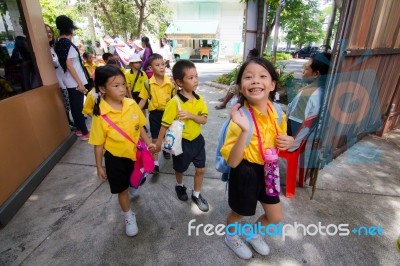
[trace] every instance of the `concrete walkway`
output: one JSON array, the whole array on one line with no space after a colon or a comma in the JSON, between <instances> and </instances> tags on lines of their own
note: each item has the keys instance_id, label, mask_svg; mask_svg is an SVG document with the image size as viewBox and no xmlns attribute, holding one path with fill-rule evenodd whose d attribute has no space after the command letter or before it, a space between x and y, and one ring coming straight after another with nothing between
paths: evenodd
<instances>
[{"instance_id":1,"label":"concrete walkway","mask_svg":"<svg viewBox=\"0 0 400 266\"><path fill-rule=\"evenodd\" d=\"M206 141L207 161L206 176L202 193L210 204L210 211L202 214L191 201L182 202L177 199L174 189L175 179L172 168L172 161L161 161L161 174L148 178L139 195L131 199L131 206L137 215L139 234L131 239L125 235L121 212L115 195L111 195L108 184L100 182L97 177L92 146L78 139L74 145L45 179L6 227L0 230L0 265L258 265L262 264L281 265L399 265L400 255L395 244L400 234L400 146L400 130L396 131L382 139L369 135L320 172L318 187L314 200L310 200L311 188L297 188L296 199L281 197L285 224L301 223L309 227L310 234L314 232L312 224L326 226L331 224L329 232L333 234L339 223L350 230L364 226L380 226L384 236L366 236L363 230L359 236L349 231L348 236L308 235L287 236L284 240L280 237L266 237L272 253L266 258L254 253L254 258L246 262L240 259L223 243L223 236L213 235L208 237L201 229L198 236L188 234L188 223L193 219L192 225L211 223L215 226L224 223L229 210L224 192L226 185L219 180L219 175L214 169L214 156L216 140L220 126L228 116L228 110L214 110L217 101L226 91L202 85L198 91L207 99L209 110L209 119L203 130ZM194 169L190 168L185 179L186 185L192 189ZM247 217L243 222L252 223L256 217ZM262 215L260 205L255 216ZM365 160L353 160L361 157Z\"/></svg>"}]
</instances>

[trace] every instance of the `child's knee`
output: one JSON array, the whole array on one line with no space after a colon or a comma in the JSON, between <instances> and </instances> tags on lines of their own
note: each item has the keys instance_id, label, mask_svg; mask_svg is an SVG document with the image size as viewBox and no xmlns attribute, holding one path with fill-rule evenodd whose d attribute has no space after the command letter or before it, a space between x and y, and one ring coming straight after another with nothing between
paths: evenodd
<instances>
[{"instance_id":1,"label":"child's knee","mask_svg":"<svg viewBox=\"0 0 400 266\"><path fill-rule=\"evenodd\" d=\"M198 175L204 175L205 171L205 168L196 168L195 170L195 174Z\"/></svg>"}]
</instances>

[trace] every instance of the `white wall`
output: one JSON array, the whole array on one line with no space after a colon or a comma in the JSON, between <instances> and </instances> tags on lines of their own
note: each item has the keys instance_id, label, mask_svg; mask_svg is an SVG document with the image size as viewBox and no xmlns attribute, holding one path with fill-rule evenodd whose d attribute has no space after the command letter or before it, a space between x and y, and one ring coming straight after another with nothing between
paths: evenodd
<instances>
[{"instance_id":1,"label":"white wall","mask_svg":"<svg viewBox=\"0 0 400 266\"><path fill-rule=\"evenodd\" d=\"M243 18L245 5L236 0L216 0L204 1L196 0L198 1L182 0L171 0L169 5L173 12L173 21L186 20L202 20L206 19L219 21L220 45L220 58L229 57L233 56L235 45L240 45L243 50L243 42L242 38L243 26ZM210 8L215 7L211 12L205 12L199 9L206 8L208 4ZM238 54L240 57L242 54L242 50L239 49ZM200 3L204 3L200 7Z\"/></svg>"}]
</instances>

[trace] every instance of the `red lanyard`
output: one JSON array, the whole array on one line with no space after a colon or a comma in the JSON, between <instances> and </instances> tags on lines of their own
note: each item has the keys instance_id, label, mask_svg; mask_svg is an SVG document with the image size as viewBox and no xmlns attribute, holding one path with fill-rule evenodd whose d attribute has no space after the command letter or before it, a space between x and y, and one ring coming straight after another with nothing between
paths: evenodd
<instances>
[{"instance_id":1,"label":"red lanyard","mask_svg":"<svg viewBox=\"0 0 400 266\"><path fill-rule=\"evenodd\" d=\"M260 153L265 163L265 156L263 147L257 122L256 121L253 110L249 104L249 111L252 117L253 122L255 126L257 134L259 147ZM267 106L269 110L273 113L273 111L269 103L268 102ZM274 122L275 130L276 128L276 132L278 135L278 130L276 124L276 122Z\"/></svg>"}]
</instances>

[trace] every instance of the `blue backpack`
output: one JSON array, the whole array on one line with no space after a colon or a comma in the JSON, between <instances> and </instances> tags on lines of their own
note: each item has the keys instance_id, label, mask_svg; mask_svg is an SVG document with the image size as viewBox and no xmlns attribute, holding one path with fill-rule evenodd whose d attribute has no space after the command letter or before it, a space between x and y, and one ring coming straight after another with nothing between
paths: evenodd
<instances>
[{"instance_id":1,"label":"blue backpack","mask_svg":"<svg viewBox=\"0 0 400 266\"><path fill-rule=\"evenodd\" d=\"M223 145L224 145L230 119L227 119L222 126L218 137L218 141L217 145L215 163L215 167L218 172L222 173L221 180L226 183L229 179L229 176L231 167L230 167L222 156L220 151ZM246 147L248 146L252 137L254 129L253 122L251 115L248 109L242 106L241 108L246 116L250 123L250 131L246 140ZM278 114L277 123L280 124L282 119L282 110L278 103L273 102L274 107Z\"/></svg>"}]
</instances>

